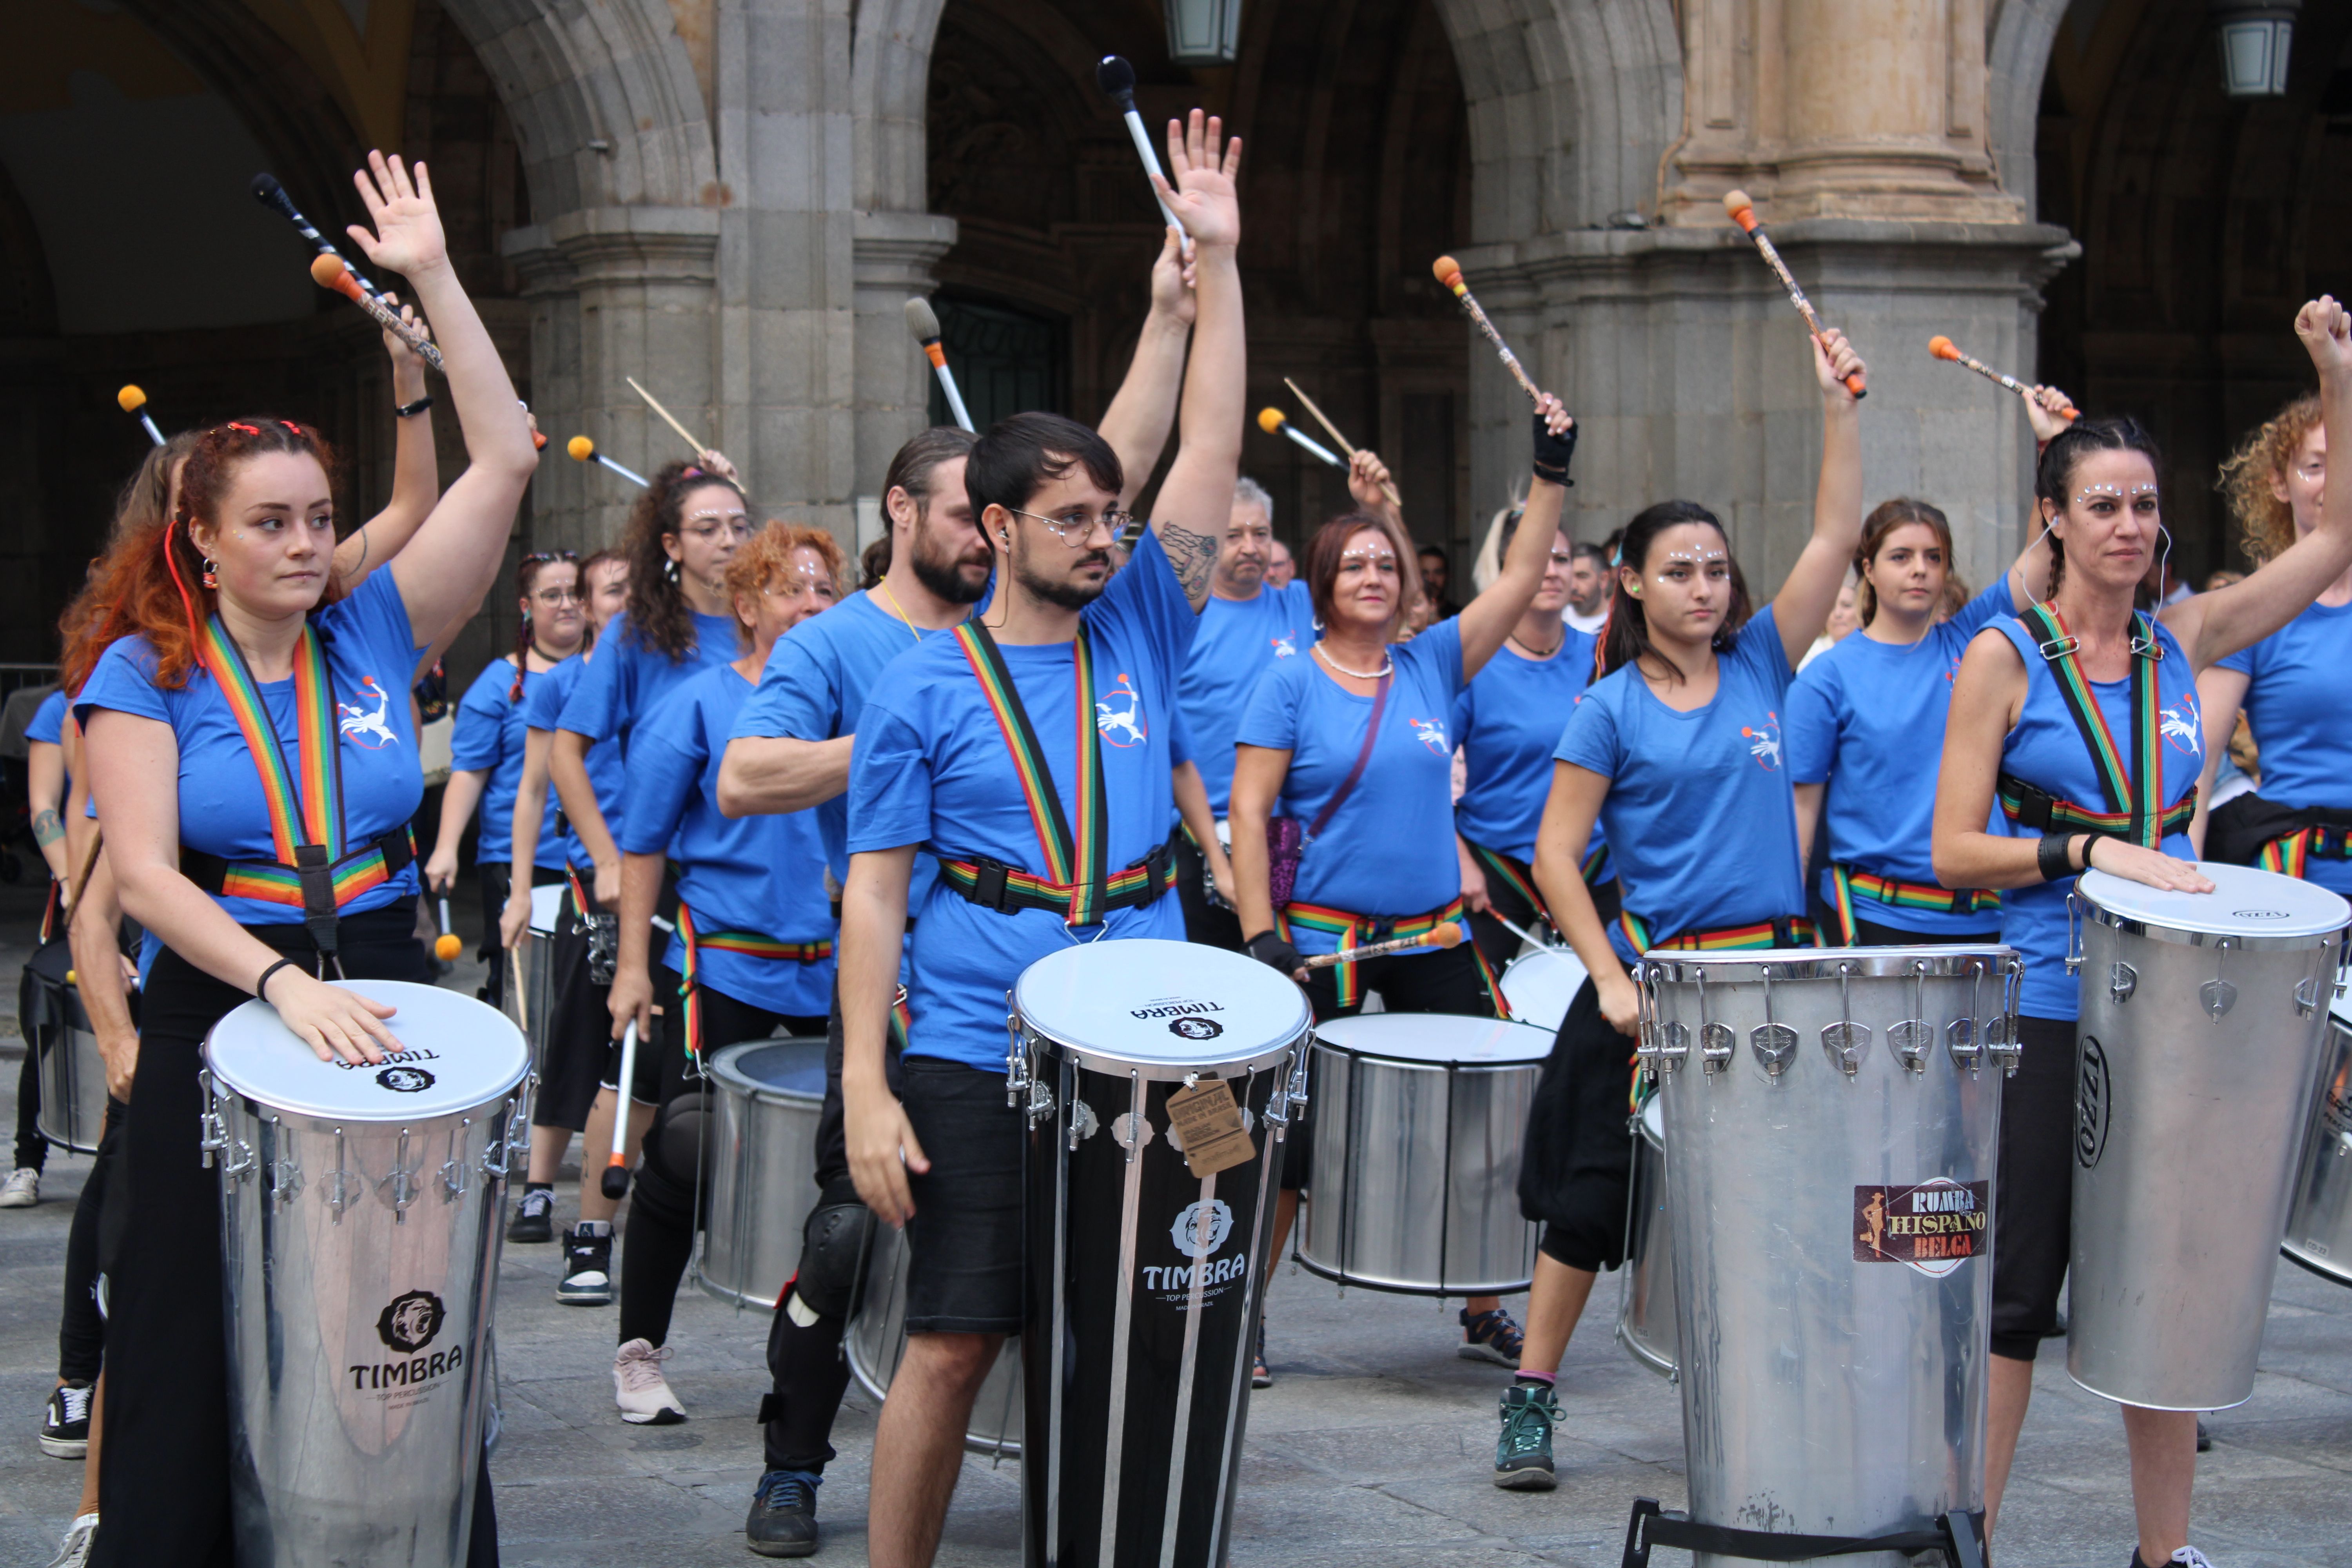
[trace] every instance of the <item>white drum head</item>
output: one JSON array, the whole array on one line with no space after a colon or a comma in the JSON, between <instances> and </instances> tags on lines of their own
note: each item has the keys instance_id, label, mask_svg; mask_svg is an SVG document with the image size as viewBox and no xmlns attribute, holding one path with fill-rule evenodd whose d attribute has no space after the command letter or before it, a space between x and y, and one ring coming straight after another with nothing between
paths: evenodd
<instances>
[{"instance_id":1,"label":"white drum head","mask_svg":"<svg viewBox=\"0 0 2352 1568\"><path fill-rule=\"evenodd\" d=\"M1270 1066L1307 1027L1309 1017L1304 994L1293 981L1252 958L1203 945L1155 939L1100 941L1064 949L1034 963L1020 975L1012 994L1014 1009L1028 1030L1072 1049L1089 1068L1122 1072L1138 1069L1145 1079L1161 1079L1211 1068Z\"/></svg>"},{"instance_id":2,"label":"white drum head","mask_svg":"<svg viewBox=\"0 0 2352 1568\"><path fill-rule=\"evenodd\" d=\"M530 1068L530 1053L521 1032L500 1011L454 992L420 984L369 980L329 983L397 1008L385 1026L405 1048L377 1065L323 1061L281 1021L275 1008L256 998L231 1011L214 1026L205 1044L205 1062L221 1086L279 1111L324 1120L376 1122L418 1121L469 1110L514 1089Z\"/></svg>"},{"instance_id":3,"label":"white drum head","mask_svg":"<svg viewBox=\"0 0 2352 1568\"><path fill-rule=\"evenodd\" d=\"M1387 1013L1324 1021L1316 1027L1320 1043L1362 1056L1420 1063L1473 1066L1537 1062L1549 1055L1556 1032L1513 1021L1434 1014Z\"/></svg>"},{"instance_id":4,"label":"white drum head","mask_svg":"<svg viewBox=\"0 0 2352 1568\"><path fill-rule=\"evenodd\" d=\"M2190 932L2257 938L2302 938L2324 936L2352 925L2352 903L2315 883L2245 866L2200 861L2196 868L2216 885L2212 894L2194 894L2157 889L2095 869L2084 872L2076 884L2081 895L2111 914L2142 924Z\"/></svg>"},{"instance_id":5,"label":"white drum head","mask_svg":"<svg viewBox=\"0 0 2352 1568\"><path fill-rule=\"evenodd\" d=\"M1663 1151L1665 1143L1663 1119L1663 1100L1661 1096L1654 1093L1643 1105L1639 1119L1642 1135L1652 1146Z\"/></svg>"},{"instance_id":6,"label":"white drum head","mask_svg":"<svg viewBox=\"0 0 2352 1568\"><path fill-rule=\"evenodd\" d=\"M725 1047L711 1058L711 1075L738 1092L822 1101L825 1091L824 1041L811 1039L782 1038L755 1041Z\"/></svg>"},{"instance_id":7,"label":"white drum head","mask_svg":"<svg viewBox=\"0 0 2352 1568\"><path fill-rule=\"evenodd\" d=\"M1505 970L1498 983L1514 1016L1520 1022L1557 1032L1577 993L1588 977L1588 971L1572 951L1559 947L1521 953Z\"/></svg>"},{"instance_id":8,"label":"white drum head","mask_svg":"<svg viewBox=\"0 0 2352 1568\"><path fill-rule=\"evenodd\" d=\"M531 892L531 911L528 929L535 935L551 936L554 933L562 899L566 889L563 883L532 887Z\"/></svg>"}]
</instances>

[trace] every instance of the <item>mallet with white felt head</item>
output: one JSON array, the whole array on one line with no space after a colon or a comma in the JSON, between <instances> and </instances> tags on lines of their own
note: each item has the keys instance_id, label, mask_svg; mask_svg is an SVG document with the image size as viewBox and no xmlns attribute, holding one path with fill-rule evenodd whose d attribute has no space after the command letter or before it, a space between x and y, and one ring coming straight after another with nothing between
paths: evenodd
<instances>
[{"instance_id":1,"label":"mallet with white felt head","mask_svg":"<svg viewBox=\"0 0 2352 1568\"><path fill-rule=\"evenodd\" d=\"M975 426L961 397L956 379L947 361L941 341L941 330L934 310L927 300L918 297L908 299L903 309L908 329L923 350L943 390L956 425L967 432L975 432Z\"/></svg>"},{"instance_id":2,"label":"mallet with white felt head","mask_svg":"<svg viewBox=\"0 0 2352 1568\"><path fill-rule=\"evenodd\" d=\"M1825 330L1810 300L1778 252L1754 210L1752 201L1743 190L1735 189L1727 193L1722 200L1728 216L1751 238L1760 255L1782 284L1790 299L1808 324L1817 342L1822 342ZM1857 400L1868 395L1864 375L1859 371L1845 377L1845 385Z\"/></svg>"},{"instance_id":3,"label":"mallet with white felt head","mask_svg":"<svg viewBox=\"0 0 2352 1568\"><path fill-rule=\"evenodd\" d=\"M1119 110L1148 174L1165 178L1164 167L1134 101L1136 77L1131 64L1121 56L1104 56L1097 65L1097 84ZM1192 256L1193 243L1164 200L1160 199L1155 187L1154 197L1166 226L1179 229L1182 254L1188 259Z\"/></svg>"},{"instance_id":4,"label":"mallet with white felt head","mask_svg":"<svg viewBox=\"0 0 2352 1568\"><path fill-rule=\"evenodd\" d=\"M633 471L597 451L592 439L584 435L579 435L571 438L566 446L567 454L576 461L583 463L593 462L599 464L641 488L646 488L648 481Z\"/></svg>"},{"instance_id":5,"label":"mallet with white felt head","mask_svg":"<svg viewBox=\"0 0 2352 1568\"><path fill-rule=\"evenodd\" d=\"M1278 407L1267 406L1257 416L1257 424L1266 434L1284 436L1315 459L1337 468L1347 468L1347 461L1323 447L1293 426Z\"/></svg>"},{"instance_id":6,"label":"mallet with white felt head","mask_svg":"<svg viewBox=\"0 0 2352 1568\"><path fill-rule=\"evenodd\" d=\"M135 384L126 384L118 391L118 405L125 413L132 415L138 419L153 444L160 447L167 443L146 411L147 397L142 389Z\"/></svg>"},{"instance_id":7,"label":"mallet with white felt head","mask_svg":"<svg viewBox=\"0 0 2352 1568\"><path fill-rule=\"evenodd\" d=\"M1939 334L1930 339L1929 350L1934 358L1961 364L2052 414L2071 423L2078 417L2079 412L2070 403L2054 408L2037 396L2033 389L2017 379L1988 365L1959 350L1949 338Z\"/></svg>"}]
</instances>

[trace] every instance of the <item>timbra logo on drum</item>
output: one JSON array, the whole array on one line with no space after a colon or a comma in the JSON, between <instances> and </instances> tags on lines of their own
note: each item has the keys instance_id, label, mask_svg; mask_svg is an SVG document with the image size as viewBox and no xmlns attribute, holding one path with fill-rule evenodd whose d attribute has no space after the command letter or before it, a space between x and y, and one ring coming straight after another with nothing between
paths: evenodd
<instances>
[{"instance_id":1,"label":"timbra logo on drum","mask_svg":"<svg viewBox=\"0 0 2352 1568\"><path fill-rule=\"evenodd\" d=\"M1139 1020L1167 1018L1170 1032L1182 1038L1197 1041L1217 1038L1223 1033L1223 1026L1216 1020L1201 1015L1223 1011L1222 1005L1172 997L1157 999L1140 1007L1129 1009L1130 1016Z\"/></svg>"},{"instance_id":2,"label":"timbra logo on drum","mask_svg":"<svg viewBox=\"0 0 2352 1568\"><path fill-rule=\"evenodd\" d=\"M380 1313L375 1328L382 1343L402 1359L349 1365L353 1391L404 1394L394 1404L412 1404L422 1395L424 1386L464 1366L465 1346L457 1343L445 1351L424 1354L443 1328L446 1315L443 1300L432 1291L415 1289L394 1298Z\"/></svg>"},{"instance_id":3,"label":"timbra logo on drum","mask_svg":"<svg viewBox=\"0 0 2352 1568\"><path fill-rule=\"evenodd\" d=\"M2108 1132L2111 1094L2107 1062L2102 1047L2096 1037L2086 1033L2081 1037L2077 1095L2078 1124L2076 1155L2078 1163L2084 1169L2094 1169L2100 1163Z\"/></svg>"},{"instance_id":4,"label":"timbra logo on drum","mask_svg":"<svg viewBox=\"0 0 2352 1568\"><path fill-rule=\"evenodd\" d=\"M1986 1249L1990 1225L1988 1182L1964 1184L1939 1178L1916 1185L1869 1185L1854 1187L1855 1262L1900 1262L1931 1278L1942 1278Z\"/></svg>"},{"instance_id":5,"label":"timbra logo on drum","mask_svg":"<svg viewBox=\"0 0 2352 1568\"><path fill-rule=\"evenodd\" d=\"M1145 1289L1189 1292L1196 1285L1204 1288L1204 1299L1222 1293L1222 1288L1243 1278L1248 1266L1245 1252L1211 1262L1230 1237L1234 1221L1232 1209L1224 1200L1213 1198L1189 1204L1179 1214L1170 1227L1170 1237L1178 1252L1195 1260L1192 1265L1176 1267L1147 1266L1141 1269Z\"/></svg>"}]
</instances>

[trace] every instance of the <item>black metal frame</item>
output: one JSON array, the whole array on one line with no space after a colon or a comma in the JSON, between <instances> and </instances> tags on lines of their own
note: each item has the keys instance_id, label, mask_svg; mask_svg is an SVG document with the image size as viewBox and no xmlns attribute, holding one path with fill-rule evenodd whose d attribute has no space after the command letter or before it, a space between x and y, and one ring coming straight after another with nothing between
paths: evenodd
<instances>
[{"instance_id":1,"label":"black metal frame","mask_svg":"<svg viewBox=\"0 0 2352 1568\"><path fill-rule=\"evenodd\" d=\"M1638 1497L1633 1505L1621 1568L1647 1568L1653 1546L1666 1546L1767 1563L1790 1563L1817 1558L1888 1552L1934 1552L1951 1568L1985 1568L1981 1515L1958 1510L1945 1514L1928 1528L1869 1538L1809 1535L1742 1530L1695 1521L1682 1512L1664 1510L1656 1500Z\"/></svg>"}]
</instances>

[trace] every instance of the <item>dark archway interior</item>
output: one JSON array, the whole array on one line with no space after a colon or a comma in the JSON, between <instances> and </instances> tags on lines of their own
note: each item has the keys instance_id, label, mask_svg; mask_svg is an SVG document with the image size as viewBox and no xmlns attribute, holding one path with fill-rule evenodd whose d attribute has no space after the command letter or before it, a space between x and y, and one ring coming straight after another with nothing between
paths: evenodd
<instances>
[{"instance_id":1,"label":"dark archway interior","mask_svg":"<svg viewBox=\"0 0 2352 1568\"><path fill-rule=\"evenodd\" d=\"M2287 96L2242 101L2225 98L2206 0L2075 0L2060 29L2046 72L2038 141L2039 215L2078 237L2085 254L2050 285L2042 333L2042 374L2093 413L2129 413L2147 422L2167 451L2164 505L2179 572L2194 585L2219 566L2244 566L2215 487L2218 464L2247 432L2314 383L2308 359L2289 329L2295 310L2312 295L2352 289L2352 5L2305 5L2295 28Z\"/></svg>"},{"instance_id":2,"label":"dark archway interior","mask_svg":"<svg viewBox=\"0 0 2352 1568\"><path fill-rule=\"evenodd\" d=\"M1377 448L1395 470L1413 532L1448 544L1466 567L1473 521L1496 499L1467 496L1465 328L1428 264L1468 236L1468 124L1454 56L1431 0L1255 0L1244 7L1240 55L1234 66L1192 69L1168 64L1161 9L1149 0L949 0L937 34L929 91L930 206L959 219L960 241L936 268L949 346L966 331L990 385L1091 420L1117 391L1147 307L1147 272L1158 243L1159 221L1132 143L1094 76L1101 54L1121 53L1137 68L1139 108L1154 130L1195 103L1224 115L1245 134L1244 278L1250 331L1252 410L1276 404L1310 435L1325 439L1282 383L1293 376L1355 442ZM1292 541L1349 505L1343 475L1252 426L1244 467L1276 497L1277 531Z\"/></svg>"}]
</instances>

